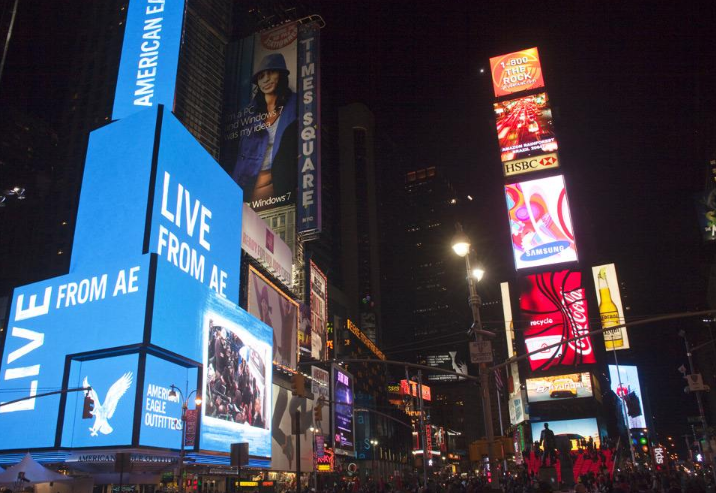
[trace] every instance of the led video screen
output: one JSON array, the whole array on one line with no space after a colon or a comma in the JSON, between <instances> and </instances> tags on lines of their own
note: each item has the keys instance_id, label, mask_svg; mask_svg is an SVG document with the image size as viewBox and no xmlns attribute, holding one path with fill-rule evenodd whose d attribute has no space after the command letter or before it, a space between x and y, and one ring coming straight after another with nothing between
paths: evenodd
<instances>
[{"instance_id":1,"label":"led video screen","mask_svg":"<svg viewBox=\"0 0 716 493\"><path fill-rule=\"evenodd\" d=\"M555 152L558 148L554 130L552 112L546 92L515 99L494 103L493 107L496 119L496 127L501 156L503 162Z\"/></svg>"},{"instance_id":2,"label":"led video screen","mask_svg":"<svg viewBox=\"0 0 716 493\"><path fill-rule=\"evenodd\" d=\"M634 391L643 409L643 404L642 395L639 383L638 370L636 366L619 364L619 373L615 365L609 365L610 385L611 390L615 392L618 396L622 398ZM642 415L635 417L628 416L629 428L647 428L643 410Z\"/></svg>"},{"instance_id":3,"label":"led video screen","mask_svg":"<svg viewBox=\"0 0 716 493\"><path fill-rule=\"evenodd\" d=\"M505 195L507 204L514 260L516 270L578 261L578 257L571 216L563 177L560 175L551 177L505 185Z\"/></svg>"},{"instance_id":4,"label":"led video screen","mask_svg":"<svg viewBox=\"0 0 716 493\"><path fill-rule=\"evenodd\" d=\"M530 403L549 402L565 399L584 398L593 396L593 391L591 377L590 373L586 372L569 374L526 379L527 396Z\"/></svg>"},{"instance_id":5,"label":"led video screen","mask_svg":"<svg viewBox=\"0 0 716 493\"><path fill-rule=\"evenodd\" d=\"M198 372L196 367L188 368L151 355L146 356L143 396L141 404L140 445L167 448L180 449L183 424L181 420L182 410L182 395L187 401L188 409L194 409ZM172 384L179 389L175 396L171 396Z\"/></svg>"},{"instance_id":6,"label":"led video screen","mask_svg":"<svg viewBox=\"0 0 716 493\"><path fill-rule=\"evenodd\" d=\"M250 266L248 278L248 312L269 326L273 328L273 358L278 364L292 368L296 367L298 332L298 303L284 294L254 268Z\"/></svg>"},{"instance_id":7,"label":"led video screen","mask_svg":"<svg viewBox=\"0 0 716 493\"><path fill-rule=\"evenodd\" d=\"M334 449L336 453L344 455L351 455L355 454L354 425L353 413L354 405L353 382L353 376L338 367L333 365L333 392L335 401L333 426L334 440Z\"/></svg>"},{"instance_id":8,"label":"led video screen","mask_svg":"<svg viewBox=\"0 0 716 493\"><path fill-rule=\"evenodd\" d=\"M271 406L272 362L271 331L270 327L245 313L227 309L219 302L208 308L205 314L202 328L203 340L204 381L202 413L201 448L229 453L231 443L248 442L251 455L271 457Z\"/></svg>"},{"instance_id":9,"label":"led video screen","mask_svg":"<svg viewBox=\"0 0 716 493\"><path fill-rule=\"evenodd\" d=\"M125 355L81 361L72 361L70 368L70 388L92 387L87 396L91 402L90 416L83 414L85 399L85 392L76 392L69 394L66 402L62 440L62 447L126 446L131 444L134 424L134 417L138 360L138 354Z\"/></svg>"},{"instance_id":10,"label":"led video screen","mask_svg":"<svg viewBox=\"0 0 716 493\"><path fill-rule=\"evenodd\" d=\"M543 75L539 57L538 49L535 47L490 58L490 65L495 97L499 97L533 89L544 87Z\"/></svg>"},{"instance_id":11,"label":"led video screen","mask_svg":"<svg viewBox=\"0 0 716 493\"><path fill-rule=\"evenodd\" d=\"M532 354L528 357L532 371L548 369L555 366L568 366L573 367L583 364L592 364L596 362L591 339L588 335L576 341L564 342L574 337L588 334L589 328L588 309L581 278L581 273L577 271L566 270L555 272L548 272L526 276L520 279L520 307L525 328L524 335L527 352Z\"/></svg>"},{"instance_id":12,"label":"led video screen","mask_svg":"<svg viewBox=\"0 0 716 493\"><path fill-rule=\"evenodd\" d=\"M601 441L598 424L596 418L583 418L583 419L540 421L531 423L533 440L538 441L546 422L558 440L562 437L570 441L572 450L583 448L591 437L595 448L599 448Z\"/></svg>"}]
</instances>

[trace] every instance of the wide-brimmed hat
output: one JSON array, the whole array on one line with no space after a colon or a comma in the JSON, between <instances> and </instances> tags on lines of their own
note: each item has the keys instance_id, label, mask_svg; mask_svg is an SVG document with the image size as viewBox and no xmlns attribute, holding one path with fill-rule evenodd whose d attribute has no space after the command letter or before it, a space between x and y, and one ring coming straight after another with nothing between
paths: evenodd
<instances>
[{"instance_id":1,"label":"wide-brimmed hat","mask_svg":"<svg viewBox=\"0 0 716 493\"><path fill-rule=\"evenodd\" d=\"M259 73L268 70L272 70L286 73L287 76L290 72L287 67L285 59L283 55L279 53L275 53L264 56L252 77L252 82L256 84Z\"/></svg>"}]
</instances>

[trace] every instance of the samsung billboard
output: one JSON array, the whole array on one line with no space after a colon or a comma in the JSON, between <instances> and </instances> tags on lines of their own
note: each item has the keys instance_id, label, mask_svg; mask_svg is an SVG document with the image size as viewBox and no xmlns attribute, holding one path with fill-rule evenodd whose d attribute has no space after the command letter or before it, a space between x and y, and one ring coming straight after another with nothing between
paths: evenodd
<instances>
[{"instance_id":1,"label":"samsung billboard","mask_svg":"<svg viewBox=\"0 0 716 493\"><path fill-rule=\"evenodd\" d=\"M578 261L576 244L564 180L561 175L505 185L505 195L507 204L514 262L517 270L528 268L545 266Z\"/></svg>"}]
</instances>

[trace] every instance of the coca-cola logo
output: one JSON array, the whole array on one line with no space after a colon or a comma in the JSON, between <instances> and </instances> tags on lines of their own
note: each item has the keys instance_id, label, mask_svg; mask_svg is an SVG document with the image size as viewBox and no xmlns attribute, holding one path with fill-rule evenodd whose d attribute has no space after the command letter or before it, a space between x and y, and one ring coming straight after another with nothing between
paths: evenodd
<instances>
[{"instance_id":1,"label":"coca-cola logo","mask_svg":"<svg viewBox=\"0 0 716 493\"><path fill-rule=\"evenodd\" d=\"M587 355L592 353L592 347L590 337L587 335L589 332L587 308L584 299L584 289L570 292L563 294L563 300L571 315L571 321L570 325L571 329L570 338L583 335L586 336L577 340L569 342L568 345L577 352L583 355Z\"/></svg>"}]
</instances>

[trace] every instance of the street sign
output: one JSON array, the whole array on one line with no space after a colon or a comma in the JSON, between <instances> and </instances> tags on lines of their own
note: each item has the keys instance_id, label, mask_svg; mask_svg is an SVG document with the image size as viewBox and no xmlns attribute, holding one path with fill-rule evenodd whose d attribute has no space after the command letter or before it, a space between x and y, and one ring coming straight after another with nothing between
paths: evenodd
<instances>
[{"instance_id":1,"label":"street sign","mask_svg":"<svg viewBox=\"0 0 716 493\"><path fill-rule=\"evenodd\" d=\"M471 363L475 364L482 363L493 363L492 348L491 341L474 341L469 343L470 357Z\"/></svg>"},{"instance_id":2,"label":"street sign","mask_svg":"<svg viewBox=\"0 0 716 493\"><path fill-rule=\"evenodd\" d=\"M700 424L702 421L700 416L688 416L687 418L687 422L690 424Z\"/></svg>"},{"instance_id":3,"label":"street sign","mask_svg":"<svg viewBox=\"0 0 716 493\"><path fill-rule=\"evenodd\" d=\"M703 383L702 375L697 373L698 374L691 374L686 376L689 391L693 392L698 391L704 391L709 390L708 386Z\"/></svg>"}]
</instances>

